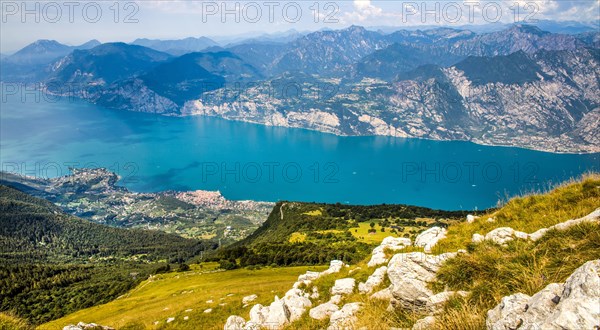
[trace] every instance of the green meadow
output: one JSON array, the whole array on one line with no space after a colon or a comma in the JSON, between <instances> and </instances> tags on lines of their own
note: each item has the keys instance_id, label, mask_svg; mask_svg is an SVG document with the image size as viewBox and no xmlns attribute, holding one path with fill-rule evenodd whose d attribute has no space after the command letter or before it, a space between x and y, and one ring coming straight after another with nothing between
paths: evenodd
<instances>
[{"instance_id":1,"label":"green meadow","mask_svg":"<svg viewBox=\"0 0 600 330\"><path fill-rule=\"evenodd\" d=\"M216 271L217 264L192 265L191 270L187 272L157 275L143 282L136 288L127 294L109 303L79 311L57 320L41 325L39 329L61 329L66 325L75 324L81 321L88 323L96 323L122 329L222 329L227 317L234 314L248 318L248 312L254 303L270 304L276 295L282 296L294 283L299 275L309 270L321 271L327 267L306 267L265 268L256 270L241 269L228 271ZM242 304L242 297L257 293L258 299L245 308ZM167 324L168 318L175 319ZM209 309L213 310L209 313L204 313Z\"/></svg>"}]
</instances>

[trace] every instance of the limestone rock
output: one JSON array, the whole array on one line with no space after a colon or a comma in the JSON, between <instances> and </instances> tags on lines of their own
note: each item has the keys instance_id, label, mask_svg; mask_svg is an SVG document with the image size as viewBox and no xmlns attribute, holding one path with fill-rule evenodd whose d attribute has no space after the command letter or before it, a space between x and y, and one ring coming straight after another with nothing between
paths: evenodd
<instances>
[{"instance_id":1,"label":"limestone rock","mask_svg":"<svg viewBox=\"0 0 600 330\"><path fill-rule=\"evenodd\" d=\"M255 294L254 294L247 296L243 297L242 302L243 304L247 304L256 300L259 297Z\"/></svg>"},{"instance_id":2,"label":"limestone rock","mask_svg":"<svg viewBox=\"0 0 600 330\"><path fill-rule=\"evenodd\" d=\"M531 330L536 329L593 329L598 326L598 321L600 317L600 260L595 260L586 263L575 271L566 281L564 285L553 283L531 297L520 293L503 298L501 303L493 309L488 311L486 325L489 330L518 328Z\"/></svg>"},{"instance_id":3,"label":"limestone rock","mask_svg":"<svg viewBox=\"0 0 600 330\"><path fill-rule=\"evenodd\" d=\"M529 235L529 238L534 242L542 238L548 231L548 229L544 228L543 228Z\"/></svg>"},{"instance_id":4,"label":"limestone rock","mask_svg":"<svg viewBox=\"0 0 600 330\"><path fill-rule=\"evenodd\" d=\"M483 235L476 233L474 234L473 235L471 241L474 243L479 243L484 241L485 239L485 237Z\"/></svg>"},{"instance_id":5,"label":"limestone rock","mask_svg":"<svg viewBox=\"0 0 600 330\"><path fill-rule=\"evenodd\" d=\"M411 246L411 242L409 238L392 237L391 236L385 238L380 245L375 248L372 252L371 260L368 263L368 267L374 267L388 262L388 258L386 257L385 250L389 250L396 251L403 249L407 246Z\"/></svg>"},{"instance_id":6,"label":"limestone rock","mask_svg":"<svg viewBox=\"0 0 600 330\"><path fill-rule=\"evenodd\" d=\"M382 290L375 293L370 296L371 299L388 300L388 301L392 299L393 299L392 292L392 286Z\"/></svg>"},{"instance_id":7,"label":"limestone rock","mask_svg":"<svg viewBox=\"0 0 600 330\"><path fill-rule=\"evenodd\" d=\"M342 296L340 295L333 295L332 297L331 295L329 302L330 302L337 305L338 304L342 301Z\"/></svg>"},{"instance_id":8,"label":"limestone rock","mask_svg":"<svg viewBox=\"0 0 600 330\"><path fill-rule=\"evenodd\" d=\"M510 241L514 240L515 237L523 239L527 239L529 236L528 234L515 230L509 227L503 227L492 230L484 236L486 240L490 240L500 245L506 245Z\"/></svg>"},{"instance_id":9,"label":"limestone rock","mask_svg":"<svg viewBox=\"0 0 600 330\"><path fill-rule=\"evenodd\" d=\"M224 327L224 330L244 330L248 328L247 325L246 321L242 317L234 315L233 315L228 318ZM250 321L247 323L251 323Z\"/></svg>"},{"instance_id":10,"label":"limestone rock","mask_svg":"<svg viewBox=\"0 0 600 330\"><path fill-rule=\"evenodd\" d=\"M286 305L283 300L278 299L278 297L275 297L275 301L273 301L269 307L269 312L264 323L270 327L276 328L280 328L284 325L288 323L290 319L291 313Z\"/></svg>"},{"instance_id":11,"label":"limestone rock","mask_svg":"<svg viewBox=\"0 0 600 330\"><path fill-rule=\"evenodd\" d=\"M478 218L480 217L478 217L470 214L468 215L467 215L466 219L467 223L472 223Z\"/></svg>"},{"instance_id":12,"label":"limestone rock","mask_svg":"<svg viewBox=\"0 0 600 330\"><path fill-rule=\"evenodd\" d=\"M335 285L331 288L331 294L334 295L340 295L351 294L353 291L355 286L355 282L356 282L354 278L346 278L342 279L339 279L335 281Z\"/></svg>"},{"instance_id":13,"label":"limestone rock","mask_svg":"<svg viewBox=\"0 0 600 330\"><path fill-rule=\"evenodd\" d=\"M457 253L450 253L442 254L437 256L429 255L419 252L399 254L394 256L388 265L387 273L392 285L392 294L398 305L397 308L427 311L428 298L434 295L432 291L427 287L427 283L435 279L436 273L442 263L448 259L454 257Z\"/></svg>"},{"instance_id":14,"label":"limestone rock","mask_svg":"<svg viewBox=\"0 0 600 330\"><path fill-rule=\"evenodd\" d=\"M312 293L310 295L310 299L318 299L320 296L318 289L316 286L313 286L312 289Z\"/></svg>"},{"instance_id":15,"label":"limestone rock","mask_svg":"<svg viewBox=\"0 0 600 330\"><path fill-rule=\"evenodd\" d=\"M63 330L93 330L114 330L114 328L106 326L99 325L95 323L90 323L80 322L76 325L70 325L63 327Z\"/></svg>"},{"instance_id":16,"label":"limestone rock","mask_svg":"<svg viewBox=\"0 0 600 330\"><path fill-rule=\"evenodd\" d=\"M422 247L424 248L425 252L430 253L432 248L436 245L438 241L446 237L446 229L439 227L433 227L419 234L415 240L415 246Z\"/></svg>"},{"instance_id":17,"label":"limestone rock","mask_svg":"<svg viewBox=\"0 0 600 330\"><path fill-rule=\"evenodd\" d=\"M268 306L264 306L260 304L255 304L251 309L249 313L250 317L250 321L255 323L257 324L261 324L265 322L269 314L269 308Z\"/></svg>"},{"instance_id":18,"label":"limestone rock","mask_svg":"<svg viewBox=\"0 0 600 330\"><path fill-rule=\"evenodd\" d=\"M385 280L387 270L387 266L382 266L374 271L372 275L370 275L365 283L359 283L359 292L365 294L370 293Z\"/></svg>"},{"instance_id":19,"label":"limestone rock","mask_svg":"<svg viewBox=\"0 0 600 330\"><path fill-rule=\"evenodd\" d=\"M335 312L339 310L339 308L337 305L330 302L327 302L311 309L309 312L309 316L314 319L321 320L323 320L328 318Z\"/></svg>"},{"instance_id":20,"label":"limestone rock","mask_svg":"<svg viewBox=\"0 0 600 330\"><path fill-rule=\"evenodd\" d=\"M420 319L413 325L412 330L428 330L432 328L435 324L436 321L434 316L427 316L426 318Z\"/></svg>"},{"instance_id":21,"label":"limestone rock","mask_svg":"<svg viewBox=\"0 0 600 330\"><path fill-rule=\"evenodd\" d=\"M340 310L333 313L330 318L330 324L327 330L354 330L353 326L357 319L356 315L362 306L362 304L357 302L345 304Z\"/></svg>"},{"instance_id":22,"label":"limestone rock","mask_svg":"<svg viewBox=\"0 0 600 330\"><path fill-rule=\"evenodd\" d=\"M299 319L305 311L308 308L312 307L312 303L305 293L301 290L297 289L290 289L285 295L282 300L283 300L290 313L289 318L289 322L293 322Z\"/></svg>"},{"instance_id":23,"label":"limestone rock","mask_svg":"<svg viewBox=\"0 0 600 330\"><path fill-rule=\"evenodd\" d=\"M346 266L346 265L343 261L337 260L332 260L330 263L330 267L326 270L322 272L321 272L319 276L330 275L328 274L338 273L342 268Z\"/></svg>"},{"instance_id":24,"label":"limestone rock","mask_svg":"<svg viewBox=\"0 0 600 330\"><path fill-rule=\"evenodd\" d=\"M304 274L303 274L298 277L298 281L311 281L315 280L319 277L320 273L318 272L310 271L308 271Z\"/></svg>"},{"instance_id":25,"label":"limestone rock","mask_svg":"<svg viewBox=\"0 0 600 330\"><path fill-rule=\"evenodd\" d=\"M566 221L562 223L560 223L549 228L550 229L565 230L573 226L584 223L589 222L598 222L600 219L600 207L593 212L586 216L578 219L574 219Z\"/></svg>"}]
</instances>

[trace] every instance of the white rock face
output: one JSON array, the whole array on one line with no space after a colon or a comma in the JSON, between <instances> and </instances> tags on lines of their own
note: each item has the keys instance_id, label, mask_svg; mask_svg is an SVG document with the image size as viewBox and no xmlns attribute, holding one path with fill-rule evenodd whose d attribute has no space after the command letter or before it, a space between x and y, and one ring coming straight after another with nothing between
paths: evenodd
<instances>
[{"instance_id":1,"label":"white rock face","mask_svg":"<svg viewBox=\"0 0 600 330\"><path fill-rule=\"evenodd\" d=\"M63 326L63 330L83 330L92 329L96 330L100 329L105 330L114 330L114 328L106 326L99 325L95 323L88 323L80 322L76 325L68 325L64 327Z\"/></svg>"},{"instance_id":2,"label":"white rock face","mask_svg":"<svg viewBox=\"0 0 600 330\"><path fill-rule=\"evenodd\" d=\"M422 247L426 253L431 253L431 249L436 245L438 241L446 237L447 230L443 228L437 227L433 227L418 235L415 241L415 246Z\"/></svg>"},{"instance_id":3,"label":"white rock face","mask_svg":"<svg viewBox=\"0 0 600 330\"><path fill-rule=\"evenodd\" d=\"M385 300L390 301L392 298L393 300L392 290L392 286L377 292L371 295L370 298L373 299Z\"/></svg>"},{"instance_id":4,"label":"white rock face","mask_svg":"<svg viewBox=\"0 0 600 330\"><path fill-rule=\"evenodd\" d=\"M210 308L203 311L205 313L210 313L214 310Z\"/></svg>"},{"instance_id":5,"label":"white rock face","mask_svg":"<svg viewBox=\"0 0 600 330\"><path fill-rule=\"evenodd\" d=\"M239 330L244 329L246 322L242 317L234 315L233 315L228 318L224 327L224 330Z\"/></svg>"},{"instance_id":6,"label":"white rock face","mask_svg":"<svg viewBox=\"0 0 600 330\"><path fill-rule=\"evenodd\" d=\"M350 294L353 292L355 285L356 282L354 278L345 278L343 279L339 279L335 281L335 285L331 288L331 294L334 295L343 295Z\"/></svg>"},{"instance_id":7,"label":"white rock face","mask_svg":"<svg viewBox=\"0 0 600 330\"><path fill-rule=\"evenodd\" d=\"M517 294L505 297L503 297L500 304L495 308L487 313L486 325L487 329L510 329L510 325L516 325L521 323L521 315L525 313L527 309L527 303L530 298L529 296L518 292Z\"/></svg>"},{"instance_id":8,"label":"white rock face","mask_svg":"<svg viewBox=\"0 0 600 330\"><path fill-rule=\"evenodd\" d=\"M530 330L539 329L597 329L600 316L600 259L588 262L579 268L568 278L564 284L551 284L531 297L521 293L509 296L503 298L501 303L493 309L488 311L486 325L488 330L513 329L526 329Z\"/></svg>"},{"instance_id":9,"label":"white rock face","mask_svg":"<svg viewBox=\"0 0 600 330\"><path fill-rule=\"evenodd\" d=\"M358 288L360 293L366 294L370 293L385 280L387 270L387 266L382 266L374 271L369 277L365 283L359 283Z\"/></svg>"},{"instance_id":10,"label":"white rock face","mask_svg":"<svg viewBox=\"0 0 600 330\"><path fill-rule=\"evenodd\" d=\"M379 246L378 246L372 251L372 255L370 260L368 263L368 267L374 267L383 264L387 263L389 259L385 256L385 249L389 250L396 251L403 249L407 246L411 246L411 240L407 238L396 238L391 236L385 238Z\"/></svg>"},{"instance_id":11,"label":"white rock face","mask_svg":"<svg viewBox=\"0 0 600 330\"><path fill-rule=\"evenodd\" d=\"M432 328L435 324L436 321L434 316L428 316L424 318L419 320L413 325L412 330L428 330Z\"/></svg>"},{"instance_id":12,"label":"white rock face","mask_svg":"<svg viewBox=\"0 0 600 330\"><path fill-rule=\"evenodd\" d=\"M339 310L339 308L337 305L330 302L327 302L311 309L309 312L309 316L314 319L321 320L323 320L328 318L335 312Z\"/></svg>"},{"instance_id":13,"label":"white rock face","mask_svg":"<svg viewBox=\"0 0 600 330\"><path fill-rule=\"evenodd\" d=\"M342 295L332 295L330 298L329 302L330 302L337 305L342 301Z\"/></svg>"},{"instance_id":14,"label":"white rock face","mask_svg":"<svg viewBox=\"0 0 600 330\"><path fill-rule=\"evenodd\" d=\"M285 295L282 300L285 304L290 312L289 322L293 322L299 319L302 315L306 309L312 307L312 304L309 298L308 300L308 295L301 290L297 289L290 289Z\"/></svg>"},{"instance_id":15,"label":"white rock face","mask_svg":"<svg viewBox=\"0 0 600 330\"><path fill-rule=\"evenodd\" d=\"M560 223L548 228L550 229L565 230L576 225L589 222L591 223L600 221L600 207L593 212L586 216L578 219L574 219L566 221L562 223Z\"/></svg>"},{"instance_id":16,"label":"white rock face","mask_svg":"<svg viewBox=\"0 0 600 330\"><path fill-rule=\"evenodd\" d=\"M450 258L454 257L457 253L450 253L442 254L437 256L429 255L420 252L396 254L388 265L387 274L392 284L392 294L394 299L391 303L396 308L428 311L432 311L433 303L430 299L435 294L427 287L427 283L434 280L437 272L443 262Z\"/></svg>"},{"instance_id":17,"label":"white rock face","mask_svg":"<svg viewBox=\"0 0 600 330\"><path fill-rule=\"evenodd\" d=\"M529 238L534 242L542 238L548 231L548 229L547 228L543 228L529 235Z\"/></svg>"},{"instance_id":18,"label":"white rock face","mask_svg":"<svg viewBox=\"0 0 600 330\"><path fill-rule=\"evenodd\" d=\"M357 319L356 314L362 306L362 304L357 302L345 304L340 310L333 313L330 318L330 324L327 330L354 330L354 326L353 326Z\"/></svg>"},{"instance_id":19,"label":"white rock face","mask_svg":"<svg viewBox=\"0 0 600 330\"><path fill-rule=\"evenodd\" d=\"M474 243L479 243L484 241L485 239L485 237L483 235L476 233L474 234L473 235L471 241Z\"/></svg>"},{"instance_id":20,"label":"white rock face","mask_svg":"<svg viewBox=\"0 0 600 330\"><path fill-rule=\"evenodd\" d=\"M532 241L536 241L542 238L548 231L553 229L563 231L561 230L566 230L576 225L588 222L600 222L600 208L586 216L578 219L567 220L567 221L557 224L548 228L543 228L531 234L529 234L515 230L509 227L504 227L495 229L485 235L485 240L490 240L500 245L504 245L515 238L524 239L531 239ZM481 238L479 234L474 234L472 240L473 242L477 242Z\"/></svg>"},{"instance_id":21,"label":"white rock face","mask_svg":"<svg viewBox=\"0 0 600 330\"><path fill-rule=\"evenodd\" d=\"M243 304L247 304L256 300L259 297L255 294L254 294L247 296L243 297L242 302Z\"/></svg>"},{"instance_id":22,"label":"white rock face","mask_svg":"<svg viewBox=\"0 0 600 330\"><path fill-rule=\"evenodd\" d=\"M500 245L506 245L510 241L514 240L515 237L519 238L528 239L528 234L515 230L509 227L502 227L493 230L484 236L486 240L490 240Z\"/></svg>"},{"instance_id":23,"label":"white rock face","mask_svg":"<svg viewBox=\"0 0 600 330\"><path fill-rule=\"evenodd\" d=\"M283 301L275 297L275 301L273 301L269 307L269 312L266 318L265 323L270 327L276 328L280 328L289 322L291 316L291 312Z\"/></svg>"},{"instance_id":24,"label":"white rock face","mask_svg":"<svg viewBox=\"0 0 600 330\"><path fill-rule=\"evenodd\" d=\"M255 304L251 309L249 314L250 316L250 321L257 324L261 324L264 323L268 316L269 312L269 308L268 306L264 306L260 304Z\"/></svg>"},{"instance_id":25,"label":"white rock face","mask_svg":"<svg viewBox=\"0 0 600 330\"><path fill-rule=\"evenodd\" d=\"M470 215L467 215L466 219L467 221L467 223L473 223L478 217L468 214Z\"/></svg>"},{"instance_id":26,"label":"white rock face","mask_svg":"<svg viewBox=\"0 0 600 330\"><path fill-rule=\"evenodd\" d=\"M301 275L298 277L298 281L313 281L317 279L320 276L320 272L308 271L306 273Z\"/></svg>"},{"instance_id":27,"label":"white rock face","mask_svg":"<svg viewBox=\"0 0 600 330\"><path fill-rule=\"evenodd\" d=\"M330 267L326 270L320 273L319 277L322 276L331 274L336 273L338 273L342 268L346 266L346 265L343 261L337 260L332 260L330 263Z\"/></svg>"}]
</instances>

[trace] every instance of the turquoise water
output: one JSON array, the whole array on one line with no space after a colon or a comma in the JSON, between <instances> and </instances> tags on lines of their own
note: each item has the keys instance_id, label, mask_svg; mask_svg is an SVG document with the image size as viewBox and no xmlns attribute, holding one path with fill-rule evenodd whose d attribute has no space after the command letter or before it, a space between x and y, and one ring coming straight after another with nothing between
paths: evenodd
<instances>
[{"instance_id":1,"label":"turquoise water","mask_svg":"<svg viewBox=\"0 0 600 330\"><path fill-rule=\"evenodd\" d=\"M44 177L51 177L68 174L68 166L85 167L107 167L123 176L121 184L134 191L144 192L168 190L220 190L228 199L273 201L284 200L351 203L356 204L401 203L445 209L470 209L491 207L507 196L543 188L589 170L600 171L600 155L561 155L514 148L482 146L466 142L443 142L383 137L342 137L305 130L271 127L204 117L168 117L106 109L77 100L49 100L3 95L1 104L0 157L3 170Z\"/></svg>"}]
</instances>

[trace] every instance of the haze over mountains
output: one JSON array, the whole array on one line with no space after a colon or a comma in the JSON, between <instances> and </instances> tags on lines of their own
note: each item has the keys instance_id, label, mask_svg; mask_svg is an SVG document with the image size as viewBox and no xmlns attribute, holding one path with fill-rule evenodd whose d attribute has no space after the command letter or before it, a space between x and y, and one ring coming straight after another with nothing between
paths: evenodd
<instances>
[{"instance_id":1,"label":"haze over mountains","mask_svg":"<svg viewBox=\"0 0 600 330\"><path fill-rule=\"evenodd\" d=\"M271 125L306 128L345 135L385 135L443 140L468 140L484 144L519 146L558 152L600 152L600 140L594 132L600 118L600 32L586 32L575 34L550 33L534 26L517 24L500 31L485 33L446 28L423 30L401 30L390 33L376 32L357 26L341 30L285 35L290 41L253 39L223 47L208 38L189 38L181 40L160 40L138 39L131 44L90 42L76 48L49 41L39 41L2 60L2 82L40 82L47 92L62 95L74 95L110 108L174 115L200 114Z\"/></svg>"}]
</instances>

